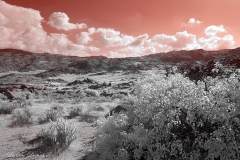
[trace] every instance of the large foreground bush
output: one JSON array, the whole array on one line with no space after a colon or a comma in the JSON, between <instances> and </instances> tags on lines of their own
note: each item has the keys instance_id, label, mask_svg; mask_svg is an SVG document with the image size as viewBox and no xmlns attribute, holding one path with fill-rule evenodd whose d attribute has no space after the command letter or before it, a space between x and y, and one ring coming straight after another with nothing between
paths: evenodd
<instances>
[{"instance_id":1,"label":"large foreground bush","mask_svg":"<svg viewBox=\"0 0 240 160\"><path fill-rule=\"evenodd\" d=\"M240 97L240 85L235 74L227 79L209 79L207 90L204 82L199 82L197 85L188 79L179 74L172 75L168 77L161 75L157 75L151 74L141 81L136 85L135 110L133 113L122 113L109 118L109 119L99 122L99 126L96 136L96 145L95 152L88 159L99 159L106 160L119 159L166 160L197 160L210 159L215 160L240 159Z\"/></svg>"}]
</instances>

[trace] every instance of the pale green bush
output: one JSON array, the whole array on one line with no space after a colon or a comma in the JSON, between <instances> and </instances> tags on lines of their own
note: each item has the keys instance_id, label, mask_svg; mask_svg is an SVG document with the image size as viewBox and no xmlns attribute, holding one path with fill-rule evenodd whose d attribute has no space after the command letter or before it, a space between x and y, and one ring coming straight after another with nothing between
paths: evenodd
<instances>
[{"instance_id":1,"label":"pale green bush","mask_svg":"<svg viewBox=\"0 0 240 160\"><path fill-rule=\"evenodd\" d=\"M239 135L240 129L240 107L239 103L240 87L237 77L233 74L230 78L220 79L213 79L210 84L209 91L205 91L205 84L200 81L197 85L188 79L179 74L172 75L168 76L151 74L136 84L136 96L134 101L135 111L130 113L115 115L101 123L100 124L96 134L96 153L94 158L107 160L114 159L140 159L149 160L170 159L174 160L199 159L218 159L222 160L229 159L240 159L240 151L239 153L240 139Z\"/></svg>"}]
</instances>

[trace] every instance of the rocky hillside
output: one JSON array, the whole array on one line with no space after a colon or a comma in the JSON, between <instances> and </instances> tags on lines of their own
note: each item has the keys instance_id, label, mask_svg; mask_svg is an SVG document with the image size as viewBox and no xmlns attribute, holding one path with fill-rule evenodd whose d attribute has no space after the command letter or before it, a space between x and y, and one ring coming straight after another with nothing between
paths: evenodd
<instances>
[{"instance_id":1,"label":"rocky hillside","mask_svg":"<svg viewBox=\"0 0 240 160\"><path fill-rule=\"evenodd\" d=\"M71 56L57 55L45 53L33 53L25 51L13 49L0 49L0 72L13 71L21 71L19 72L38 70L47 70L46 72L38 74L37 76L43 77L52 75L56 75L62 73L77 73L98 72L107 71L109 72L119 70L129 71L136 72L139 70L144 70L159 67L159 65L168 64L181 65L185 65L187 66L196 64L196 62L199 62L207 64L208 62L217 60L220 61L226 65L234 65L240 68L240 47L235 49L228 49L216 51L206 51L201 49L197 50L185 51L173 51L166 53L159 53L141 57L117 58L112 59L103 56L87 57L79 57Z\"/></svg>"}]
</instances>

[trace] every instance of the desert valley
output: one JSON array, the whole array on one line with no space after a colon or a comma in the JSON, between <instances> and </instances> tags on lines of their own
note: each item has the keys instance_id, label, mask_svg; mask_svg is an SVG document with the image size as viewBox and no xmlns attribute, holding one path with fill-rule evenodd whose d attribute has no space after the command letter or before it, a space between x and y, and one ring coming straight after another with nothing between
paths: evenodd
<instances>
[{"instance_id":1,"label":"desert valley","mask_svg":"<svg viewBox=\"0 0 240 160\"><path fill-rule=\"evenodd\" d=\"M78 160L89 159L111 159L148 159L147 154L156 152L156 148L147 150L141 146L139 140L133 140L136 134L149 136L150 130L155 132L159 121L147 120L146 124L144 118L134 118L138 115L146 116L151 113L151 118L156 118L160 112L158 107L168 103L161 99L161 95L174 93L178 86L182 86L183 96L190 98L195 92L188 95L183 91L190 86L189 92L194 91L193 86L198 87L198 91L208 97L210 102L205 105L210 104L235 108L225 114L225 110L218 107L220 112L231 117L240 104L239 99L240 89L227 84L234 73L235 78L240 76L239 70L240 66L240 48L215 51L196 50L186 51L173 51L166 53L159 53L141 57L115 58L108 58L103 56L87 57L75 57L44 53L34 53L13 49L0 49L0 56L0 145L0 159L19 159L23 160L38 159L74 159ZM195 103L185 101L175 102L179 106L166 113L174 113L179 116L175 117L176 124L168 125L179 125L185 133L169 129L169 135L174 135L176 142L182 141L181 145L185 150L180 152L189 153L188 148L184 147L186 133L190 132L188 128L196 128L192 112L182 111L187 104L191 105ZM218 128L233 126L238 123L239 117L235 116L223 122L216 118L209 121L202 121L202 128L195 132L212 135L218 133L225 137L224 132L215 132ZM214 85L219 84L217 79L224 80L224 87L233 87L230 93L234 93L230 98L220 104L214 97L221 93L225 93L225 90L212 95ZM170 92L157 93L158 87L163 88L169 83L174 88L166 87ZM166 154L158 159L178 159L177 156ZM106 140L105 148L106 153L103 155L104 142L101 138L105 133L109 135ZM115 123L121 125L119 133L111 130ZM240 140L236 136L238 129L231 136L235 135L234 144L239 145ZM209 156L210 152L206 150L199 152L203 156ZM132 148L126 147L124 142L130 145L130 141L120 141L123 139L131 140ZM142 105L152 108L151 112L144 109ZM154 82L160 80L158 76L163 77L163 82L158 83ZM230 83L235 86L239 86L239 81ZM185 112L189 119L181 119ZM141 144L147 146L148 142L143 140ZM237 157L239 152L234 152L232 157ZM133 107L133 112L129 111L128 107ZM124 116L128 117L129 121L124 121ZM229 148L225 148L222 152L227 152ZM111 154L119 156L110 158ZM232 139L224 143L230 144ZM128 124L125 129L123 122ZM143 128L136 128L142 124ZM176 155L180 156L176 148ZM118 140L117 142L111 141L111 139ZM151 79L153 73L156 77ZM216 128L215 122L220 126ZM192 146L197 146L194 141ZM201 85L205 88L201 91ZM196 100L197 105L201 103ZM149 90L156 88L156 91ZM180 90L176 92L180 95ZM206 128L211 128L208 132ZM232 105L226 106L227 103ZM159 142L151 142L154 144Z\"/></svg>"}]
</instances>

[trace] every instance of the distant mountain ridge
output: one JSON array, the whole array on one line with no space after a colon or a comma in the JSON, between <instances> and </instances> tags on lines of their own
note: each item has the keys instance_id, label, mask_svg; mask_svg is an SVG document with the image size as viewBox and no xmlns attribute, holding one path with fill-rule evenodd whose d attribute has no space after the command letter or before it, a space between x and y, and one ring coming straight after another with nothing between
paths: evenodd
<instances>
[{"instance_id":1,"label":"distant mountain ridge","mask_svg":"<svg viewBox=\"0 0 240 160\"><path fill-rule=\"evenodd\" d=\"M47 70L46 72L38 75L39 76L47 76L48 74L71 73L83 73L94 72L109 71L120 70L131 71L144 70L158 67L159 65L171 63L172 64L193 64L199 61L206 62L219 59L225 62L240 66L240 47L235 49L227 49L216 51L207 51L200 49L196 50L184 51L186 50L178 51L173 51L166 53L158 53L140 57L114 58L109 58L102 56L83 57L71 56L66 56L58 54L40 53L35 53L14 49L0 49L0 72L15 71L25 72L35 70Z\"/></svg>"}]
</instances>

